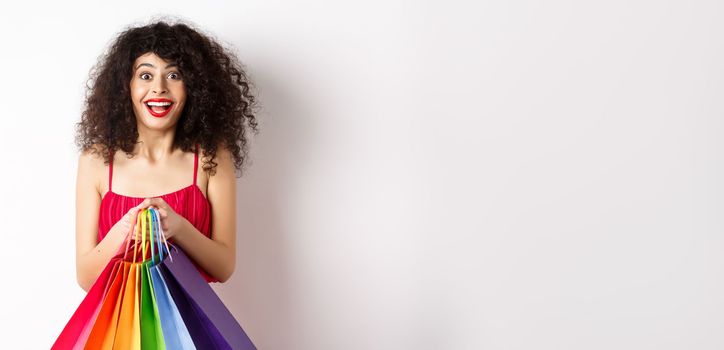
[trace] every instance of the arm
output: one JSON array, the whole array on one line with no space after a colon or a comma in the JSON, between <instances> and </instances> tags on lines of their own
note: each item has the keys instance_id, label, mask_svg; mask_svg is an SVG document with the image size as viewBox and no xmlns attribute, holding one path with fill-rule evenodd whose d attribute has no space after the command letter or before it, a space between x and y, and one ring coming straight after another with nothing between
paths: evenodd
<instances>
[{"instance_id":1,"label":"arm","mask_svg":"<svg viewBox=\"0 0 724 350\"><path fill-rule=\"evenodd\" d=\"M79 156L76 189L76 275L78 284L87 292L110 260L117 252L127 234L121 225L114 225L107 235L101 242L97 243L99 209L101 200L98 178L97 174L101 173L102 167L100 167L101 161L89 152L85 152Z\"/></svg>"},{"instance_id":2,"label":"arm","mask_svg":"<svg viewBox=\"0 0 724 350\"><path fill-rule=\"evenodd\" d=\"M173 236L174 241L202 268L222 283L227 281L233 273L235 268L236 244L236 179L231 154L226 148L220 147L215 158L217 164L216 173L209 179L207 193L207 197L211 204L211 239L199 232L189 221L185 220L181 230Z\"/></svg>"}]
</instances>

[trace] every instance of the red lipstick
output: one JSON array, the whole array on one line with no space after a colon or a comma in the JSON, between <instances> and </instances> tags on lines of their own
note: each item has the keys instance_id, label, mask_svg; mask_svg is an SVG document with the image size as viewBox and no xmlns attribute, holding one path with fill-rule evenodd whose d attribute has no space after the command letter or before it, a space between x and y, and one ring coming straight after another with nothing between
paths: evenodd
<instances>
[{"instance_id":1,"label":"red lipstick","mask_svg":"<svg viewBox=\"0 0 724 350\"><path fill-rule=\"evenodd\" d=\"M144 104L151 115L158 118L161 118L167 115L172 109L173 101L169 99L163 98L155 98L144 101Z\"/></svg>"}]
</instances>

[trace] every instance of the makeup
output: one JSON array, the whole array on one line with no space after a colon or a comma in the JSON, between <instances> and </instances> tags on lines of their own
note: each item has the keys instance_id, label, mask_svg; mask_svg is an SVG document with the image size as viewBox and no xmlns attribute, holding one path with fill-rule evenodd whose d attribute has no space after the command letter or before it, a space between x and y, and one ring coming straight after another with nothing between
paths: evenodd
<instances>
[{"instance_id":1,"label":"makeup","mask_svg":"<svg viewBox=\"0 0 724 350\"><path fill-rule=\"evenodd\" d=\"M167 115L171 110L174 102L169 99L163 98L155 98L144 101L144 104L151 115L158 118L161 118Z\"/></svg>"}]
</instances>

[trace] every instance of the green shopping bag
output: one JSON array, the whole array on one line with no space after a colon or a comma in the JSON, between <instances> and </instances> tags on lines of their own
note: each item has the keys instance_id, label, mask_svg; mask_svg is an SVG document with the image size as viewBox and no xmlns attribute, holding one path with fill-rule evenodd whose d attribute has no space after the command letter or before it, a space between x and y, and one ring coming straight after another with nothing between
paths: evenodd
<instances>
[{"instance_id":1,"label":"green shopping bag","mask_svg":"<svg viewBox=\"0 0 724 350\"><path fill-rule=\"evenodd\" d=\"M146 244L150 244L151 259L142 263L139 268L140 288L140 310L141 346L142 350L150 349L157 350L166 350L159 314L149 268L150 265L158 263L154 247L155 237L158 233L152 220L151 210L142 211L142 230L143 234L141 243L142 247L142 255L145 259L146 253ZM146 238L147 231L150 236L147 243ZM148 226L148 232L146 229L146 223Z\"/></svg>"}]
</instances>

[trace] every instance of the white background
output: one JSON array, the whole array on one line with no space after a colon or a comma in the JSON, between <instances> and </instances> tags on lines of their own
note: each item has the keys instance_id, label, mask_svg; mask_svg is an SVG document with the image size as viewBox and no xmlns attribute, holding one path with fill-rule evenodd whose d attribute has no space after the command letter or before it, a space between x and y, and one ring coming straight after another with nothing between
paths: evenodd
<instances>
[{"instance_id":1,"label":"white background","mask_svg":"<svg viewBox=\"0 0 724 350\"><path fill-rule=\"evenodd\" d=\"M74 277L75 176L78 153L73 144L74 126L80 115L84 85L90 68L116 34L126 27L167 13L191 21L235 49L258 88L263 106L261 133L254 139L250 171L238 181L238 263L232 280L213 287L260 349L724 349L724 249L722 141L723 5L716 1L493 1L481 3L389 1L343 2L241 1L227 2L88 2L83 4L16 2L0 6L0 219L3 239L0 338L5 349L48 349L84 296Z\"/></svg>"}]
</instances>

